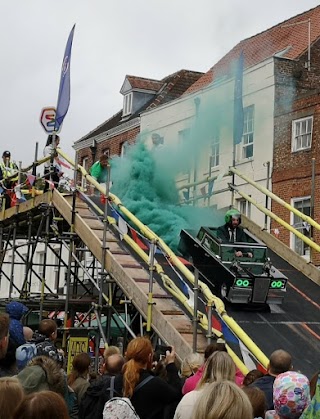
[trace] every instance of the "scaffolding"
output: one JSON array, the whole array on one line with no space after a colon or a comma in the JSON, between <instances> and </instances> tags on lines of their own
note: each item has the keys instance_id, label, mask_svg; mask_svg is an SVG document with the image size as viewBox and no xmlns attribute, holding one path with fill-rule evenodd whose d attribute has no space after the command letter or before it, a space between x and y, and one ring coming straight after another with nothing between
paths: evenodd
<instances>
[{"instance_id":1,"label":"scaffolding","mask_svg":"<svg viewBox=\"0 0 320 419\"><path fill-rule=\"evenodd\" d=\"M173 345L178 349L178 357L183 358L191 351L202 351L208 342L222 333L212 327L212 315L218 315L253 355L260 364L267 366L267 358L234 320L228 316L222 301L211 293L208 287L179 260L163 241L126 209L117 197L109 193L110 171L105 186L101 187L81 166L74 163L58 149L58 154L74 167L74 185L68 194L61 194L55 190L39 195L33 190L31 200L21 204L0 213L0 307L13 299L18 300L37 313L39 320L49 313L54 317L63 311L63 348L67 349L68 337L75 333L95 333L96 341L114 345L117 337L121 338L120 346L125 345L132 336L148 334L156 342ZM192 305L155 259L155 248L163 252L167 264L172 265L173 271L180 273L196 297ZM148 243L148 252L143 251L110 215L110 208L119 210L124 217ZM78 185L83 178L104 196L104 208L100 209L95 199L88 197ZM240 369L245 373L247 368L229 346L229 352ZM32 164L29 169L43 163L45 159ZM37 259L37 251L40 247L42 257ZM99 351L99 343L95 348L97 356ZM18 268L22 271L17 279ZM4 286L8 293L3 295Z\"/></svg>"},{"instance_id":2,"label":"scaffolding","mask_svg":"<svg viewBox=\"0 0 320 419\"><path fill-rule=\"evenodd\" d=\"M22 214L16 213L11 217L3 219L0 224L0 287L1 293L0 304L3 308L11 300L19 301L27 306L30 310L28 314L36 312L40 321L43 317L47 317L49 313L59 313L64 312L64 326L60 328L64 333L63 348L67 347L67 337L70 333L83 332L95 332L98 343L101 338L104 343L115 343L112 331L112 326L116 328L123 338L124 342L138 334L144 334L144 321L139 313L124 294L112 277L73 230L73 221L70 226L52 205L49 192L47 197L42 197L43 202L39 205ZM72 219L75 214L75 191L72 195ZM104 238L109 224L104 221ZM105 253L107 248L105 239L101 250ZM40 261L36 259L39 253L43 256ZM93 317L96 321L94 328L91 324ZM107 301L103 301L103 295L107 295ZM46 280L51 277L51 281Z\"/></svg>"}]
</instances>

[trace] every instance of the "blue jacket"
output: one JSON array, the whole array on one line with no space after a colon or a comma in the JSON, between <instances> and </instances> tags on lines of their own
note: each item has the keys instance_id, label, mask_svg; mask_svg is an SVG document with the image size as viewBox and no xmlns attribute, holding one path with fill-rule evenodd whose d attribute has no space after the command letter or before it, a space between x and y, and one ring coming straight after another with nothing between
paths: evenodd
<instances>
[{"instance_id":1,"label":"blue jacket","mask_svg":"<svg viewBox=\"0 0 320 419\"><path fill-rule=\"evenodd\" d=\"M273 388L274 382L276 377L266 374L266 375L254 381L249 387L256 387L262 390L264 393L266 397L267 405L267 410L272 410L274 409L273 398Z\"/></svg>"},{"instance_id":2,"label":"blue jacket","mask_svg":"<svg viewBox=\"0 0 320 419\"><path fill-rule=\"evenodd\" d=\"M6 311L9 315L10 319L9 332L10 337L15 344L19 346L25 343L25 339L23 333L23 326L21 322L22 316L29 310L26 306L19 302L13 301L6 305Z\"/></svg>"}]
</instances>

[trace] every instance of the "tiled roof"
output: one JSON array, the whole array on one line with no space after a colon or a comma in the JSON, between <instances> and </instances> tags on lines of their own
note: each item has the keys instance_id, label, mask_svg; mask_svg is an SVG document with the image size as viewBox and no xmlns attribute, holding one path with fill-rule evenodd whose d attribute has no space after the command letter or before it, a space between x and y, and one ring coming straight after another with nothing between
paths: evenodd
<instances>
[{"instance_id":1,"label":"tiled roof","mask_svg":"<svg viewBox=\"0 0 320 419\"><path fill-rule=\"evenodd\" d=\"M147 110L151 109L169 102L180 97L183 93L199 79L204 73L186 70L181 70L163 79L162 82L166 82L164 89L154 99L150 104L148 104Z\"/></svg>"},{"instance_id":2,"label":"tiled roof","mask_svg":"<svg viewBox=\"0 0 320 419\"><path fill-rule=\"evenodd\" d=\"M240 55L243 50L244 58L244 67L247 68L255 65L283 51L282 57L293 60L297 59L307 51L308 47L308 21L310 18L311 24L311 45L320 37L320 6L317 7L295 16L270 28L265 31L244 40L243 40L230 51L203 76L186 91L186 93L194 92L204 87L220 76L229 74L230 70L230 66Z\"/></svg>"},{"instance_id":3,"label":"tiled roof","mask_svg":"<svg viewBox=\"0 0 320 419\"><path fill-rule=\"evenodd\" d=\"M128 75L127 74L126 78L129 82L132 88L135 89L140 89L149 90L157 92L162 88L164 84L163 81L156 80L139 77Z\"/></svg>"},{"instance_id":4,"label":"tiled roof","mask_svg":"<svg viewBox=\"0 0 320 419\"><path fill-rule=\"evenodd\" d=\"M75 141L75 143L79 143L89 138L94 137L114 127L120 122L121 122L122 116L122 109L119 111L110 118L81 138L79 140Z\"/></svg>"},{"instance_id":5,"label":"tiled roof","mask_svg":"<svg viewBox=\"0 0 320 419\"><path fill-rule=\"evenodd\" d=\"M79 143L90 138L103 133L124 123L139 116L141 112L145 111L147 109L151 109L175 99L179 98L185 91L201 77L204 73L185 70L181 70L168 76L159 81L148 79L144 79L140 77L127 76L131 84L130 78L134 78L136 80L159 83L157 84L163 88L159 91L159 93L154 95L150 101L143 106L134 114L122 121L122 109L106 121L74 143ZM152 90L150 87L144 87L145 89ZM141 86L141 84L136 84L136 86ZM135 87L138 88L143 88L141 87Z\"/></svg>"}]
</instances>

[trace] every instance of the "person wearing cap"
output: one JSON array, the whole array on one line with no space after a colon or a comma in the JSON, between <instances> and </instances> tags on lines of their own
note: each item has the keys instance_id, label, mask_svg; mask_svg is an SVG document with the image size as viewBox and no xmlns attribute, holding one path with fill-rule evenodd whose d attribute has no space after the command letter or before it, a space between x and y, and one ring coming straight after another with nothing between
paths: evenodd
<instances>
[{"instance_id":1,"label":"person wearing cap","mask_svg":"<svg viewBox=\"0 0 320 419\"><path fill-rule=\"evenodd\" d=\"M7 150L2 153L2 160L0 163L0 180L4 190L5 208L10 208L11 202L10 193L9 195L10 190L14 188L18 180L18 167L15 162L11 161L11 152Z\"/></svg>"},{"instance_id":2,"label":"person wearing cap","mask_svg":"<svg viewBox=\"0 0 320 419\"><path fill-rule=\"evenodd\" d=\"M239 211L235 209L231 209L226 212L225 217L225 225L218 227L217 232L217 236L224 242L229 243L244 242L248 242L247 236L240 225L241 223L241 215ZM244 256L243 250L239 249L235 249L235 256L240 257ZM249 251L246 256L251 258L253 257L253 253Z\"/></svg>"},{"instance_id":3,"label":"person wearing cap","mask_svg":"<svg viewBox=\"0 0 320 419\"><path fill-rule=\"evenodd\" d=\"M63 174L61 167L59 163L58 156L56 149L60 142L60 138L58 135L52 136L54 135L49 135L43 153L44 157L52 157L44 163L44 177L45 181L44 192L47 192L49 189L49 181L51 180L54 184L57 188L60 180L60 178ZM53 160L51 159L53 156Z\"/></svg>"}]
</instances>

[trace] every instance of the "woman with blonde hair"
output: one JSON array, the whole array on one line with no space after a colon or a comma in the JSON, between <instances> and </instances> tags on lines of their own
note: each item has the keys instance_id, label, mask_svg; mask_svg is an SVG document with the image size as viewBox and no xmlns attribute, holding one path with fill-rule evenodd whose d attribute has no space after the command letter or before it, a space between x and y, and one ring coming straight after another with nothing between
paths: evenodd
<instances>
[{"instance_id":1,"label":"woman with blonde hair","mask_svg":"<svg viewBox=\"0 0 320 419\"><path fill-rule=\"evenodd\" d=\"M16 407L24 397L24 392L22 386L17 378L13 377L4 377L0 379L0 419L9 419L13 418L13 412Z\"/></svg>"},{"instance_id":2,"label":"woman with blonde hair","mask_svg":"<svg viewBox=\"0 0 320 419\"><path fill-rule=\"evenodd\" d=\"M176 410L174 419L189 419L191 416L193 406L200 396L205 387L210 383L215 382L219 382L223 380L229 380L234 382L235 380L236 367L232 359L228 354L229 353L218 351L220 352L215 352L208 358L201 378L197 385L196 389L188 393L183 397Z\"/></svg>"},{"instance_id":3,"label":"woman with blonde hair","mask_svg":"<svg viewBox=\"0 0 320 419\"><path fill-rule=\"evenodd\" d=\"M199 369L203 364L204 360L203 355L202 355L198 353L191 353L183 359L181 366L181 377L183 381L183 382L188 378L194 375Z\"/></svg>"},{"instance_id":4,"label":"woman with blonde hair","mask_svg":"<svg viewBox=\"0 0 320 419\"><path fill-rule=\"evenodd\" d=\"M190 419L253 419L253 410L249 399L245 393L234 383L230 381L221 381L208 384L203 390L194 407Z\"/></svg>"},{"instance_id":5,"label":"woman with blonde hair","mask_svg":"<svg viewBox=\"0 0 320 419\"><path fill-rule=\"evenodd\" d=\"M181 382L179 377L177 368L174 362L176 355L173 347L171 352L167 351L165 360L167 373L167 382L158 377L154 377L150 372L152 367L153 349L150 340L144 337L139 337L134 339L129 344L125 356L126 362L123 368L123 396L129 397L140 419L146 419L151 417L154 419L159 419L164 417L164 413L169 405L180 400L181 396Z\"/></svg>"}]
</instances>

